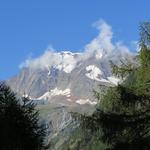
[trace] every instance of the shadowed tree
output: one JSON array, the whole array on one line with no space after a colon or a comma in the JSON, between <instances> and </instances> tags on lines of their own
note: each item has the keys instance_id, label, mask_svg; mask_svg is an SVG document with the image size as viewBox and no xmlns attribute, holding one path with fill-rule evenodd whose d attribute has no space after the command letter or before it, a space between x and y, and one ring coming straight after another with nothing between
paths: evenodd
<instances>
[{"instance_id":1,"label":"shadowed tree","mask_svg":"<svg viewBox=\"0 0 150 150\"><path fill-rule=\"evenodd\" d=\"M121 84L115 87L109 88L101 100L97 97L100 101L97 106L97 110L94 112L92 116L81 116L82 124L83 127L89 129L94 132L100 131L100 140L107 144L110 150L150 150L150 23L146 22L140 26L140 51L137 58L139 63L136 68L130 64L126 64L122 63L122 65L118 67L118 66L112 64L113 71L116 75L121 77L125 79Z\"/></svg>"},{"instance_id":2,"label":"shadowed tree","mask_svg":"<svg viewBox=\"0 0 150 150\"><path fill-rule=\"evenodd\" d=\"M0 149L3 150L39 150L44 149L44 144L45 130L43 126L39 124L39 117L38 112L39 111L35 110L35 105L30 101L26 98L21 98L23 99L18 98L11 90L8 86L1 82L0 85Z\"/></svg>"}]
</instances>

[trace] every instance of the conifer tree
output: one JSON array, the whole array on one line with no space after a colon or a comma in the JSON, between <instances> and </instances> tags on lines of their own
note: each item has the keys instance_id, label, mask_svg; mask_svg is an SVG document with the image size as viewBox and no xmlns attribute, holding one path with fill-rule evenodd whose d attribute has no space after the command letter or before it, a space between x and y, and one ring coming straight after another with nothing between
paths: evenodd
<instances>
[{"instance_id":1,"label":"conifer tree","mask_svg":"<svg viewBox=\"0 0 150 150\"><path fill-rule=\"evenodd\" d=\"M0 83L0 150L40 150L44 148L44 144L45 130L43 126L39 124L38 112L35 108L34 104L25 98L21 99L17 98L17 96L12 92L10 88L3 83Z\"/></svg>"},{"instance_id":2,"label":"conifer tree","mask_svg":"<svg viewBox=\"0 0 150 150\"><path fill-rule=\"evenodd\" d=\"M137 67L134 67L130 64L124 64L119 67L112 64L114 73L121 77L125 80L120 84L118 86L109 88L102 98L97 106L97 110L92 114L94 115L88 117L82 116L82 125L87 128L93 131L101 131L100 139L106 144L107 144L110 150L150 150L150 23L147 22L140 25L140 51L138 55L138 63Z\"/></svg>"}]
</instances>

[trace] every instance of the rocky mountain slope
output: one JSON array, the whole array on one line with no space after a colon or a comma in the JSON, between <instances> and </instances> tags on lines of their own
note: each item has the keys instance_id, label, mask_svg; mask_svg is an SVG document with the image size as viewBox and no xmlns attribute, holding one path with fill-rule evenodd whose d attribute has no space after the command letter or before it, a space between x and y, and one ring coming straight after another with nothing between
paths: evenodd
<instances>
[{"instance_id":1,"label":"rocky mountain slope","mask_svg":"<svg viewBox=\"0 0 150 150\"><path fill-rule=\"evenodd\" d=\"M117 51L112 53L107 54L106 52L97 53L95 52L91 53L88 57L81 53L74 53L67 51L62 52L56 53L56 52L52 54L52 60L49 60L49 63L44 66L40 66L40 64L36 67L36 60L29 65L22 68L19 74L8 80L7 84L8 83L14 91L18 93L22 96L27 96L32 99L41 100L45 100L52 103L61 103L61 102L69 104L74 103L83 104L87 103L92 104L96 104L92 97L92 90L97 88L99 85L112 86L117 84L120 81L112 75L110 65L110 61L115 63L119 63L123 59L130 59L128 52L126 55L122 55L121 51Z\"/></svg>"},{"instance_id":2,"label":"rocky mountain slope","mask_svg":"<svg viewBox=\"0 0 150 150\"><path fill-rule=\"evenodd\" d=\"M93 89L98 90L102 89L109 86L115 86L120 80L112 75L110 65L110 61L116 64L120 64L120 60L132 60L132 55L127 52L123 52L117 49L112 52L102 51L94 51L88 55L84 53L73 53L68 51L58 52L52 52L48 51L40 58L30 61L26 62L26 64L21 70L19 74L6 81L13 90L21 96L25 96L31 99L35 103L37 104L37 108L40 110L41 122L44 123L47 128L47 138L46 143L50 143L50 149L57 150L61 150L66 144L69 139L71 134L76 132L78 125L73 119L70 112L87 113L92 113L95 107L94 107L97 102L93 96Z\"/></svg>"}]
</instances>

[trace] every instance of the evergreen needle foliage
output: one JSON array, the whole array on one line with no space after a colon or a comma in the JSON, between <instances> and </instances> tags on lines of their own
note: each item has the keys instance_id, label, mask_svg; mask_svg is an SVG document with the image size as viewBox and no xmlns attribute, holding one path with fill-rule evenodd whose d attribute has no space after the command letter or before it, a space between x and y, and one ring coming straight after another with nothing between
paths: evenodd
<instances>
[{"instance_id":1,"label":"evergreen needle foliage","mask_svg":"<svg viewBox=\"0 0 150 150\"><path fill-rule=\"evenodd\" d=\"M34 104L31 102L26 98L20 99L12 92L10 88L3 83L0 83L0 150L40 150L44 148L44 142L45 130L43 126L39 125L38 112L35 108Z\"/></svg>"},{"instance_id":2,"label":"evergreen needle foliage","mask_svg":"<svg viewBox=\"0 0 150 150\"><path fill-rule=\"evenodd\" d=\"M131 64L126 64L123 62L121 66L117 66L113 64L112 65L114 73L118 76L124 78L123 82L119 85L115 87L110 87L101 99L97 98L99 100L99 104L97 105L97 109L92 116L80 116L82 123L82 127L89 129L93 132L101 131L99 135L101 141L108 145L107 149L112 150L150 150L150 22L140 24L140 51L137 58L139 63L136 68Z\"/></svg>"}]
</instances>

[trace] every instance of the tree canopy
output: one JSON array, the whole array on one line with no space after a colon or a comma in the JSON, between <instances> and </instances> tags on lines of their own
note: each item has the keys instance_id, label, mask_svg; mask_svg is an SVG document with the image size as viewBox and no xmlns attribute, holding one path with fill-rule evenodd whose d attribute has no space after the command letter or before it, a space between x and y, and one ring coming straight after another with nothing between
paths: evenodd
<instances>
[{"instance_id":1,"label":"tree canopy","mask_svg":"<svg viewBox=\"0 0 150 150\"><path fill-rule=\"evenodd\" d=\"M108 145L108 149L113 150L150 150L150 22L145 22L140 25L140 39L139 44L140 50L137 57L138 64L135 68L129 63L120 66L112 65L112 69L117 76L124 78L124 80L120 84L115 87L110 87L107 91L103 96L102 99L96 98L99 100L99 104L97 105L97 109L92 116L82 116L82 125L87 128L93 131L100 131L100 140L104 142L104 143Z\"/></svg>"},{"instance_id":2,"label":"tree canopy","mask_svg":"<svg viewBox=\"0 0 150 150\"><path fill-rule=\"evenodd\" d=\"M12 92L10 88L3 83L1 81L0 86L0 149L3 150L40 150L44 148L44 144L45 130L43 126L39 124L38 112L35 108L35 105L26 98L19 98Z\"/></svg>"}]
</instances>

